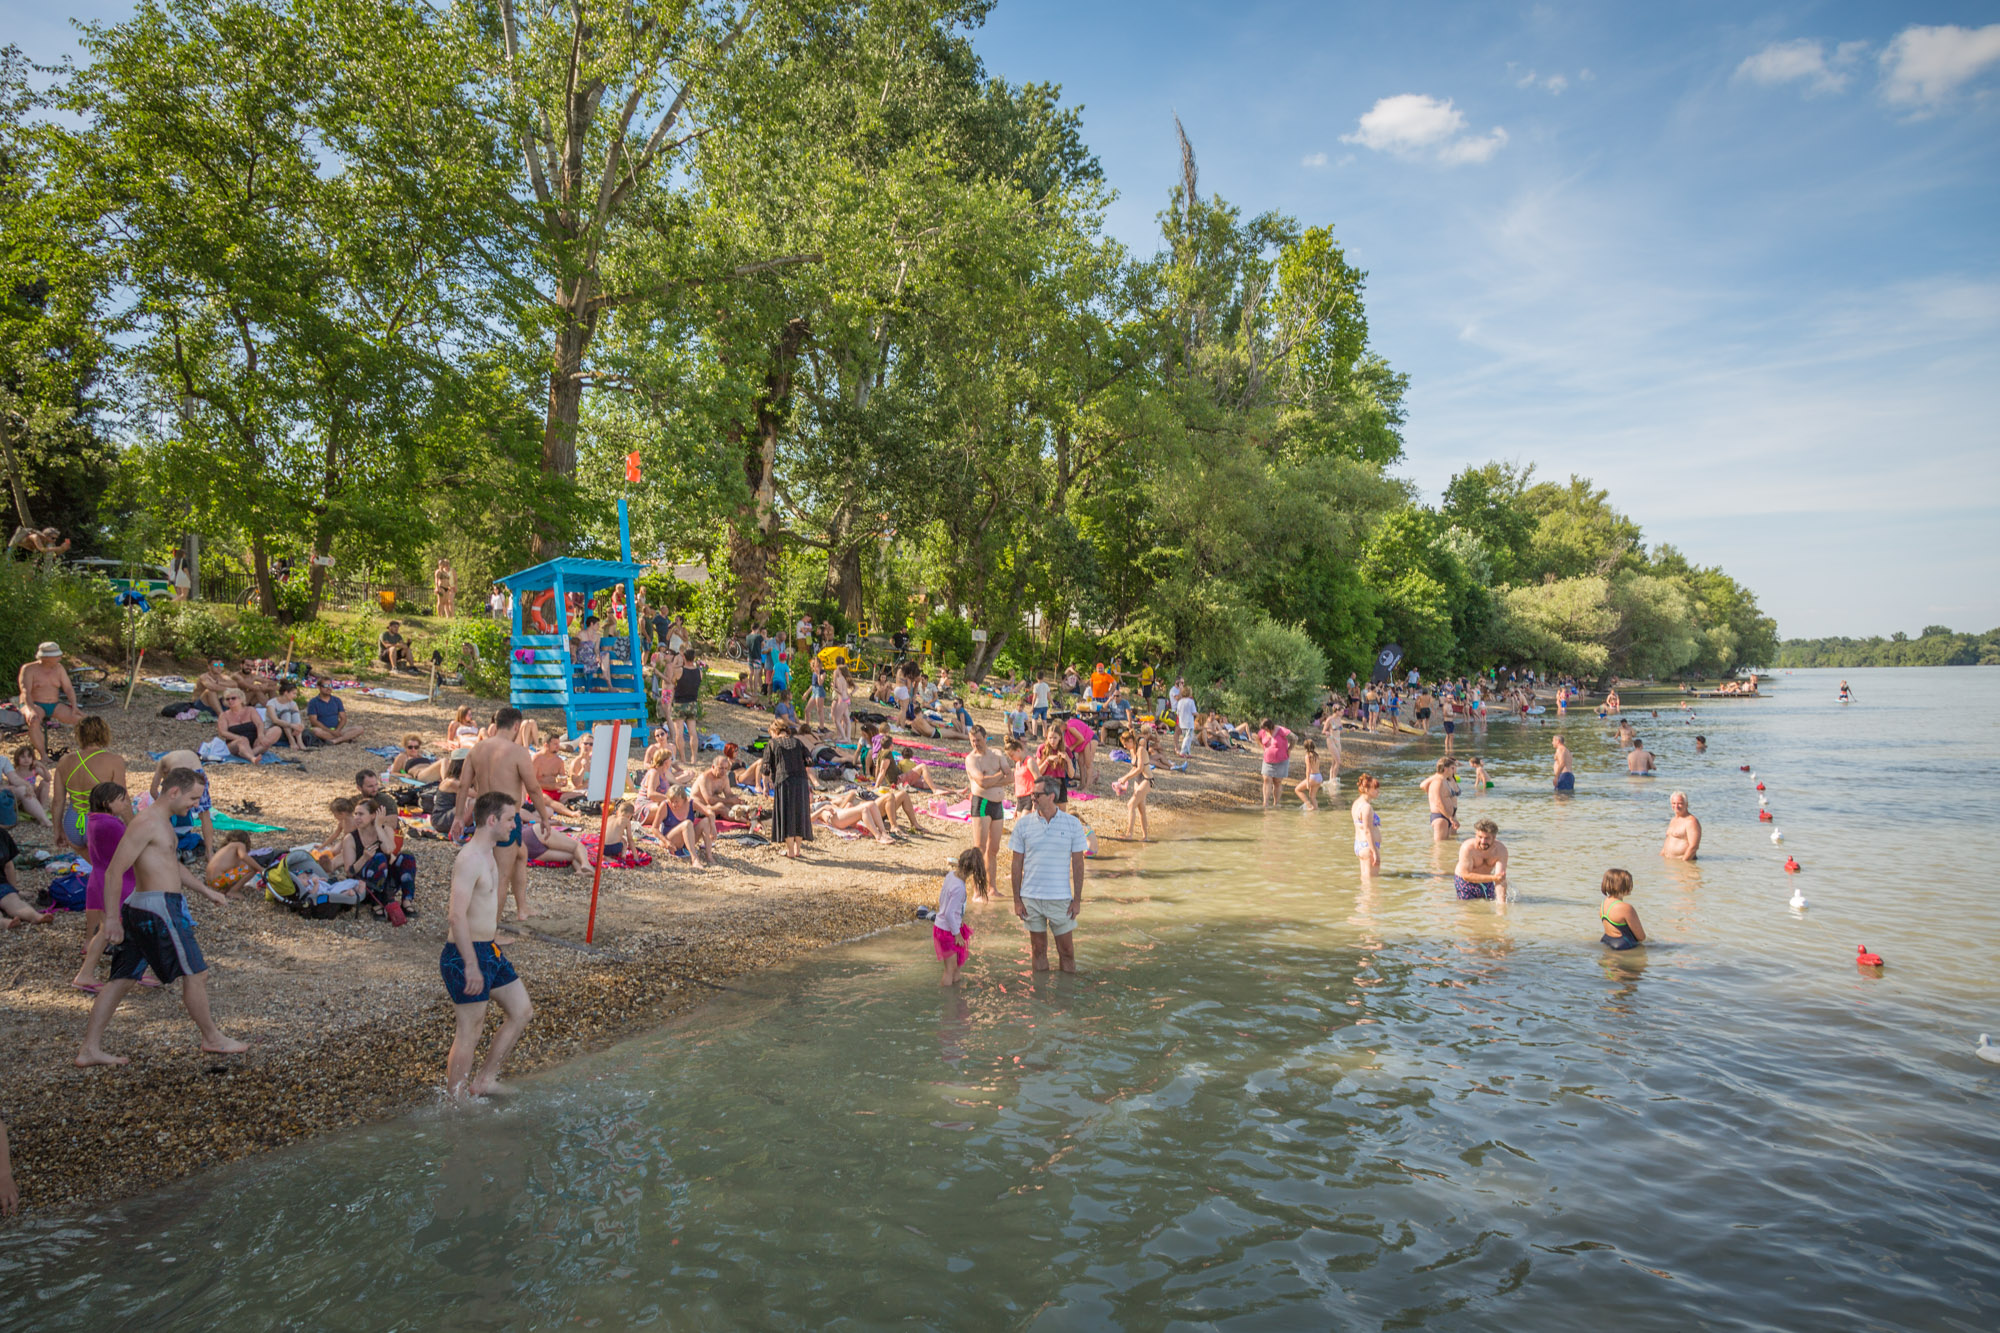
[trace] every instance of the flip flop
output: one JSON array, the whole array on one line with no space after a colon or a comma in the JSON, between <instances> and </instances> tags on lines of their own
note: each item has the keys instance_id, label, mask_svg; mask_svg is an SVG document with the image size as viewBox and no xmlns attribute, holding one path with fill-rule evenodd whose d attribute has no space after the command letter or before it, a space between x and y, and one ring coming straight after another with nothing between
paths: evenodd
<instances>
[{"instance_id":1,"label":"flip flop","mask_svg":"<svg viewBox=\"0 0 2000 1333\"><path fill-rule=\"evenodd\" d=\"M98 994L102 988L102 983L80 983L73 981L69 985L74 988L86 993L94 995Z\"/></svg>"}]
</instances>

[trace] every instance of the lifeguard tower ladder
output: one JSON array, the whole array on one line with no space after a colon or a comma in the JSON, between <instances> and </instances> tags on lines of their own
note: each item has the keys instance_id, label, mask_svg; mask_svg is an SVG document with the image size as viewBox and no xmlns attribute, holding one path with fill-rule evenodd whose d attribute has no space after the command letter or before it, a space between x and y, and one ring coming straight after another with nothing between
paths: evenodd
<instances>
[{"instance_id":1,"label":"lifeguard tower ladder","mask_svg":"<svg viewBox=\"0 0 2000 1333\"><path fill-rule=\"evenodd\" d=\"M566 735L572 739L597 723L623 720L642 736L649 712L640 661L640 642L635 582L644 567L632 561L626 501L618 500L621 559L616 561L561 556L500 579L513 595L510 703L523 710L559 708L564 712ZM599 671L583 672L574 663L570 635L583 629L580 619L572 628L567 607L570 593L588 597L623 583L627 635L603 640L599 649L611 662L611 688L605 688Z\"/></svg>"}]
</instances>

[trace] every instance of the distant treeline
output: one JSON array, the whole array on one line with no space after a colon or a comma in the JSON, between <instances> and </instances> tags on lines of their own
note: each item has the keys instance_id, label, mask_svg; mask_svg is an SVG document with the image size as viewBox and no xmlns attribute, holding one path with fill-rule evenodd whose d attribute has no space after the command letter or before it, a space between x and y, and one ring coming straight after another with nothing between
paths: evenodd
<instances>
[{"instance_id":1,"label":"distant treeline","mask_svg":"<svg viewBox=\"0 0 2000 1333\"><path fill-rule=\"evenodd\" d=\"M1859 668L1864 667L1967 665L2000 665L2000 627L1978 634L1956 632L1942 625L1926 626L1917 639L1899 631L1886 639L1878 636L1862 639L1843 637L1786 640L1781 643L1775 665L1782 668L1827 667Z\"/></svg>"}]
</instances>

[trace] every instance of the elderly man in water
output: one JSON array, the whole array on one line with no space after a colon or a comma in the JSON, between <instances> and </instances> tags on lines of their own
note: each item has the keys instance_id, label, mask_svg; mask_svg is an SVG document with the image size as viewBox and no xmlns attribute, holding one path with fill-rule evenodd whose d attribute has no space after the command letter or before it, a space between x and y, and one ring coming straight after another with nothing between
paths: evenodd
<instances>
[{"instance_id":1,"label":"elderly man in water","mask_svg":"<svg viewBox=\"0 0 2000 1333\"><path fill-rule=\"evenodd\" d=\"M1688 799L1683 791L1674 791L1670 797L1671 817L1660 854L1664 858L1692 863L1696 860L1702 833L1700 822L1691 814Z\"/></svg>"}]
</instances>

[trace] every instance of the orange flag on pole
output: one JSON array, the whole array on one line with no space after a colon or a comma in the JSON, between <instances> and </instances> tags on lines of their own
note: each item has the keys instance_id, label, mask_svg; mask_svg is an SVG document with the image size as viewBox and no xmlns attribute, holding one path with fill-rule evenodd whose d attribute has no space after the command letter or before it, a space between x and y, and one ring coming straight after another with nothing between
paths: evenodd
<instances>
[{"instance_id":1,"label":"orange flag on pole","mask_svg":"<svg viewBox=\"0 0 2000 1333\"><path fill-rule=\"evenodd\" d=\"M632 450L626 457L626 481L631 484L638 484L641 480L641 471L640 454L639 450Z\"/></svg>"}]
</instances>

